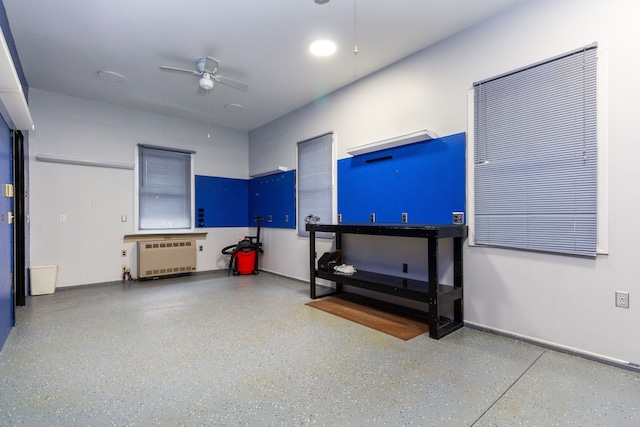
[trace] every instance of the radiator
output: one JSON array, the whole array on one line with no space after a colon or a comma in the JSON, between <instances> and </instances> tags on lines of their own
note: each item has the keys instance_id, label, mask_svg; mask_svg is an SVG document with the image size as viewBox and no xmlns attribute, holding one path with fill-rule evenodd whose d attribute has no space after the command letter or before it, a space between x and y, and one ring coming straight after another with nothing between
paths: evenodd
<instances>
[{"instance_id":1,"label":"radiator","mask_svg":"<svg viewBox=\"0 0 640 427\"><path fill-rule=\"evenodd\" d=\"M195 240L177 240L173 241L156 241L138 242L138 278L152 278L170 275L189 273L196 270L196 247Z\"/></svg>"}]
</instances>

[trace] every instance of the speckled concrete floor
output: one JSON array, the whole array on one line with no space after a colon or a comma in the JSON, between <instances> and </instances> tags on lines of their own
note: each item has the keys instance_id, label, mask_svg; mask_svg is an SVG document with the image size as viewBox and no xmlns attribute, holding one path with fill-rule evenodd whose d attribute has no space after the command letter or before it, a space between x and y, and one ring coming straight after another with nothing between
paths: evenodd
<instances>
[{"instance_id":1,"label":"speckled concrete floor","mask_svg":"<svg viewBox=\"0 0 640 427\"><path fill-rule=\"evenodd\" d=\"M26 425L115 426L182 425L279 426L329 425L346 426L423 426L604 425L627 426L640 424L640 374L464 327L439 341L423 335L406 342L309 307L308 287L303 283L264 273L257 276L228 277L222 271L183 278L59 289L55 294L32 297L17 313L17 323L0 355L0 426Z\"/></svg>"}]
</instances>

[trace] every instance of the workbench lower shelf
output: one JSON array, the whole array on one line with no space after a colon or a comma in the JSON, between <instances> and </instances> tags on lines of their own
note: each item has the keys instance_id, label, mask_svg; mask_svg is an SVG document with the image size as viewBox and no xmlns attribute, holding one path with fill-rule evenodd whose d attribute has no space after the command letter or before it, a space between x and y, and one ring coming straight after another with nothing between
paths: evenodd
<instances>
[{"instance_id":1,"label":"workbench lower shelf","mask_svg":"<svg viewBox=\"0 0 640 427\"><path fill-rule=\"evenodd\" d=\"M365 271L358 271L351 275L347 275L337 274L326 271L316 270L316 277L342 284L354 286L361 288L427 303L430 302L428 293L429 289L428 282L371 272ZM457 288L453 286L438 284L438 298L440 303L446 303L462 297L462 288Z\"/></svg>"}]
</instances>

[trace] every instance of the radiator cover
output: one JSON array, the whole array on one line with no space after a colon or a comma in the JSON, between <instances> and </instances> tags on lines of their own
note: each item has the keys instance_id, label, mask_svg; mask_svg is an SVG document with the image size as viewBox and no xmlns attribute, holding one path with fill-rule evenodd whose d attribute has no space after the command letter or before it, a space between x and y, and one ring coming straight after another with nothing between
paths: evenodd
<instances>
[{"instance_id":1,"label":"radiator cover","mask_svg":"<svg viewBox=\"0 0 640 427\"><path fill-rule=\"evenodd\" d=\"M196 247L195 240L165 240L161 241L154 241L138 242L138 278L152 278L178 274L190 273L196 270Z\"/></svg>"}]
</instances>

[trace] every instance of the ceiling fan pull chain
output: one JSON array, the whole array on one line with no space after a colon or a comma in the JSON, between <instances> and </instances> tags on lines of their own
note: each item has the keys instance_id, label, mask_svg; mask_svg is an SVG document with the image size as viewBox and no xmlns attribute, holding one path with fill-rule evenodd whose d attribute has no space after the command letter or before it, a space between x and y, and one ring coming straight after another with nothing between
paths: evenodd
<instances>
[{"instance_id":1,"label":"ceiling fan pull chain","mask_svg":"<svg viewBox=\"0 0 640 427\"><path fill-rule=\"evenodd\" d=\"M353 50L354 55L358 55L359 51L358 52L357 39L357 0L354 0L354 52Z\"/></svg>"},{"instance_id":2,"label":"ceiling fan pull chain","mask_svg":"<svg viewBox=\"0 0 640 427\"><path fill-rule=\"evenodd\" d=\"M210 123L211 119L210 108L210 102L211 101L207 100L207 125L208 129L207 138L209 139L211 138L210 133Z\"/></svg>"}]
</instances>

